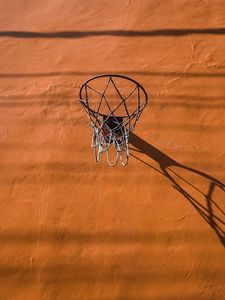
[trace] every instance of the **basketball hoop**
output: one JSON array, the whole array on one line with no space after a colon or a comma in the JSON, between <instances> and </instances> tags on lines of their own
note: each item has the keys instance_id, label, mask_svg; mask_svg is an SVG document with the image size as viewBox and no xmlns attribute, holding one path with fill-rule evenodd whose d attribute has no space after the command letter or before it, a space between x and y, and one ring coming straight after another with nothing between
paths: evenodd
<instances>
[{"instance_id":1,"label":"basketball hoop","mask_svg":"<svg viewBox=\"0 0 225 300\"><path fill-rule=\"evenodd\" d=\"M122 75L108 74L96 76L88 80L81 86L79 100L88 116L90 120L93 129L93 133L91 146L94 150L95 159L96 159L97 164L100 160L101 153L106 152L107 159L109 166L115 166L119 160L124 165L128 164L129 152L129 134L134 128L148 100L147 94L143 87L136 81L128 77ZM109 150L111 146L116 152L116 157L113 163L111 160Z\"/></svg>"}]
</instances>

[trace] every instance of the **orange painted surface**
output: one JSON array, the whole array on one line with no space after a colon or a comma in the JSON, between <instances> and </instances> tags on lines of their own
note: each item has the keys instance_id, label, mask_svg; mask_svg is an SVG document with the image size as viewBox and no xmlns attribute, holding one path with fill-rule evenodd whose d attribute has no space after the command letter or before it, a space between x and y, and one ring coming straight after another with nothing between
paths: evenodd
<instances>
[{"instance_id":1,"label":"orange painted surface","mask_svg":"<svg viewBox=\"0 0 225 300\"><path fill-rule=\"evenodd\" d=\"M224 299L225 291L224 219L225 203L224 191L225 133L225 10L224 1L160 0L70 1L61 0L31 1L6 1L0 0L0 215L0 299L18 299L135 300L194 299L207 300ZM79 86L92 75L110 72L131 76L145 87L149 96L149 102L131 138L131 156L128 166L108 167L104 160L96 166L90 146L91 130L89 123L78 102Z\"/></svg>"}]
</instances>

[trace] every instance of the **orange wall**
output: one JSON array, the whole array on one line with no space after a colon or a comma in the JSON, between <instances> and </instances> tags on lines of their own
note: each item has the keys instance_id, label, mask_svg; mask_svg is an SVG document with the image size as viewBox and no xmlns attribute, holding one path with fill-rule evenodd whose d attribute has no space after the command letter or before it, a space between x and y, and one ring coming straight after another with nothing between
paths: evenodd
<instances>
[{"instance_id":1,"label":"orange wall","mask_svg":"<svg viewBox=\"0 0 225 300\"><path fill-rule=\"evenodd\" d=\"M17 299L136 300L193 299L206 300L224 299L225 290L224 223L225 139L225 101L225 6L223 0L171 0L167 1L147 0L84 0L8 1L0 0L0 7L0 238L0 299ZM128 166L108 167L105 161L96 166L90 146L91 128L77 100L80 84L91 76L110 72L128 75L140 82L146 89L149 96L149 103L142 116L131 139L131 156Z\"/></svg>"}]
</instances>

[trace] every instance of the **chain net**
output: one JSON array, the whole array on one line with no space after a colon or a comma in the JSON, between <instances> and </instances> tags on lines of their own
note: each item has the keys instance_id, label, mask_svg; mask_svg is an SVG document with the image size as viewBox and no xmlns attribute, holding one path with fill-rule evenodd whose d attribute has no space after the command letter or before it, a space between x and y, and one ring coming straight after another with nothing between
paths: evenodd
<instances>
[{"instance_id":1,"label":"chain net","mask_svg":"<svg viewBox=\"0 0 225 300\"><path fill-rule=\"evenodd\" d=\"M88 116L90 120L93 129L93 133L91 146L94 150L94 155L97 163L100 161L101 153L106 152L107 161L110 166L115 166L119 160L124 165L128 164L129 152L129 134L134 128L147 102L147 95L144 89L140 84L125 76L108 74L106 75L99 75L88 80L80 87L80 96L79 100ZM116 153L114 156L114 160L111 159L110 148L113 148Z\"/></svg>"}]
</instances>

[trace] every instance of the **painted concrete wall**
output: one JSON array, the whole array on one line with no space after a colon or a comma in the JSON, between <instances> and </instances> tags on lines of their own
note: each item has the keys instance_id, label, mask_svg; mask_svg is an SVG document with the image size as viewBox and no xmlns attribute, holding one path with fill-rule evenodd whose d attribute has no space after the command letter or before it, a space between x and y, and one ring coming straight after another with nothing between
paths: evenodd
<instances>
[{"instance_id":1,"label":"painted concrete wall","mask_svg":"<svg viewBox=\"0 0 225 300\"><path fill-rule=\"evenodd\" d=\"M165 1L140 0L26 1L8 1L0 0L0 228L0 298L5 300L12 299L140 300L189 299L209 300L224 299L225 289L224 224L225 133L225 5L223 0L173 0ZM131 156L128 166L108 167L105 161L96 166L90 146L91 136L91 127L78 102L78 91L83 81L94 75L110 72L131 76L145 87L149 96L149 102L131 138Z\"/></svg>"}]
</instances>

